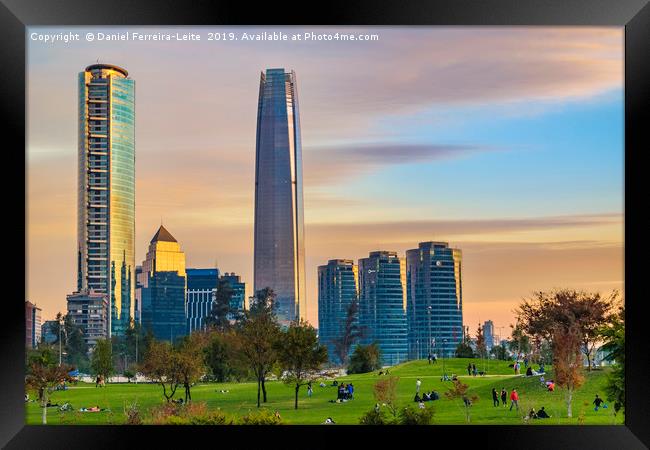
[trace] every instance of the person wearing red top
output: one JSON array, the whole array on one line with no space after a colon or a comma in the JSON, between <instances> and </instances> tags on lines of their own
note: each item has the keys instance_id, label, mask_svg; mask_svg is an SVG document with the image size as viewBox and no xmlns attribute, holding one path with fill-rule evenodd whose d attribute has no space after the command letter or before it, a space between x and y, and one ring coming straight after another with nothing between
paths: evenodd
<instances>
[{"instance_id":1,"label":"person wearing red top","mask_svg":"<svg viewBox=\"0 0 650 450\"><path fill-rule=\"evenodd\" d=\"M516 406L517 412L519 408L518 405L519 396L515 388L511 391L510 400L511 400L510 411L511 411L513 406Z\"/></svg>"}]
</instances>

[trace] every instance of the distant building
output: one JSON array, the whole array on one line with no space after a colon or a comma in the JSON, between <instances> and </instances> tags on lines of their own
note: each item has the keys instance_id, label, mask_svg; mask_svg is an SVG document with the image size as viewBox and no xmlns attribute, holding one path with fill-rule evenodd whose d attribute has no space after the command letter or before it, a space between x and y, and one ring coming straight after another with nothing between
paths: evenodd
<instances>
[{"instance_id":1,"label":"distant building","mask_svg":"<svg viewBox=\"0 0 650 450\"><path fill-rule=\"evenodd\" d=\"M352 260L338 259L328 260L328 265L322 265L318 267L318 304L319 342L327 347L329 360L336 363L342 363L337 355L335 343L342 337L347 317L348 310L352 302L358 301L358 268ZM358 326L358 309L355 320ZM354 346L350 346L350 352L354 351Z\"/></svg>"},{"instance_id":2,"label":"distant building","mask_svg":"<svg viewBox=\"0 0 650 450\"><path fill-rule=\"evenodd\" d=\"M233 292L230 303L230 308L234 311L243 312L246 306L245 303L245 283L241 281L241 277L233 272L230 273L226 272L220 277L220 281L228 281L229 284ZM234 319L234 315L231 315L230 319Z\"/></svg>"},{"instance_id":3,"label":"distant building","mask_svg":"<svg viewBox=\"0 0 650 450\"><path fill-rule=\"evenodd\" d=\"M426 358L430 352L449 357L453 355L456 348L463 338L461 268L461 250L450 248L446 242L421 242L418 248L406 251L406 271L407 309L409 336L409 354L411 358L418 359Z\"/></svg>"},{"instance_id":4,"label":"distant building","mask_svg":"<svg viewBox=\"0 0 650 450\"><path fill-rule=\"evenodd\" d=\"M187 335L185 300L186 282L185 255L176 239L161 225L150 242L149 249L145 260L142 265L141 284L141 323L144 330L151 330L156 339L174 342L177 338Z\"/></svg>"},{"instance_id":5,"label":"distant building","mask_svg":"<svg viewBox=\"0 0 650 450\"><path fill-rule=\"evenodd\" d=\"M134 313L134 322L137 324L141 324L142 294L142 286L141 282L143 277L142 274L142 265L137 265L135 271L135 290Z\"/></svg>"},{"instance_id":6,"label":"distant building","mask_svg":"<svg viewBox=\"0 0 650 450\"><path fill-rule=\"evenodd\" d=\"M67 295L67 314L71 321L82 329L84 340L89 348L93 348L99 339L105 339L109 337L108 329L109 317L109 307L108 294L92 291L88 292L77 292Z\"/></svg>"},{"instance_id":7,"label":"distant building","mask_svg":"<svg viewBox=\"0 0 650 450\"><path fill-rule=\"evenodd\" d=\"M490 351L494 345L495 340L494 333L494 323L490 320L486 320L483 325L483 334L487 350Z\"/></svg>"},{"instance_id":8,"label":"distant building","mask_svg":"<svg viewBox=\"0 0 650 450\"><path fill-rule=\"evenodd\" d=\"M58 327L58 322L55 320L49 320L44 322L41 328L41 342L48 344L52 344L58 341L58 337L57 333Z\"/></svg>"},{"instance_id":9,"label":"distant building","mask_svg":"<svg viewBox=\"0 0 650 450\"><path fill-rule=\"evenodd\" d=\"M26 348L36 348L40 342L41 336L41 308L40 308L28 301L25 301L25 313L26 335Z\"/></svg>"},{"instance_id":10,"label":"distant building","mask_svg":"<svg viewBox=\"0 0 650 450\"><path fill-rule=\"evenodd\" d=\"M186 307L187 329L188 334L195 330L203 329L205 324L205 320L209 315L212 309L220 271L216 268L201 269L189 268L186 270L187 276Z\"/></svg>"},{"instance_id":11,"label":"distant building","mask_svg":"<svg viewBox=\"0 0 650 450\"><path fill-rule=\"evenodd\" d=\"M358 264L359 278L359 321L366 333L360 342L367 345L377 341L382 353L382 362L386 365L393 365L398 364L408 359L408 350L405 288L405 268L404 259L399 258L395 252L383 251L376 251L370 253L368 258L360 259Z\"/></svg>"}]
</instances>

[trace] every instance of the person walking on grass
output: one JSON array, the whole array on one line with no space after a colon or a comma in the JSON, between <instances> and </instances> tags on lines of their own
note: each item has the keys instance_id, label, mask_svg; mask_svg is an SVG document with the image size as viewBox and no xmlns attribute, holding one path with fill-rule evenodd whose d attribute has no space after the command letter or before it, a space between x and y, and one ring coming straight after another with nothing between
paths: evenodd
<instances>
[{"instance_id":1,"label":"person walking on grass","mask_svg":"<svg viewBox=\"0 0 650 450\"><path fill-rule=\"evenodd\" d=\"M597 410L601 407L599 406L605 402L596 394L594 401L592 402L595 406L594 411L599 411ZM605 407L604 405L603 407Z\"/></svg>"},{"instance_id":2,"label":"person walking on grass","mask_svg":"<svg viewBox=\"0 0 650 450\"><path fill-rule=\"evenodd\" d=\"M518 403L519 397L517 392L516 389L512 389L510 397L511 403L510 407L510 411L512 411L512 407L515 406L516 406L517 411L519 410Z\"/></svg>"},{"instance_id":3,"label":"person walking on grass","mask_svg":"<svg viewBox=\"0 0 650 450\"><path fill-rule=\"evenodd\" d=\"M416 382L416 394L419 394L421 385L421 380L418 378Z\"/></svg>"},{"instance_id":4,"label":"person walking on grass","mask_svg":"<svg viewBox=\"0 0 650 450\"><path fill-rule=\"evenodd\" d=\"M502 387L501 394L501 398L502 406L506 407L507 405L507 392L505 389L505 387Z\"/></svg>"},{"instance_id":5,"label":"person walking on grass","mask_svg":"<svg viewBox=\"0 0 650 450\"><path fill-rule=\"evenodd\" d=\"M312 386L310 381L307 386L307 396L311 398L313 391Z\"/></svg>"},{"instance_id":6,"label":"person walking on grass","mask_svg":"<svg viewBox=\"0 0 650 450\"><path fill-rule=\"evenodd\" d=\"M493 404L494 407L498 407L499 405L498 393L497 392L495 388L492 388L492 392Z\"/></svg>"}]
</instances>

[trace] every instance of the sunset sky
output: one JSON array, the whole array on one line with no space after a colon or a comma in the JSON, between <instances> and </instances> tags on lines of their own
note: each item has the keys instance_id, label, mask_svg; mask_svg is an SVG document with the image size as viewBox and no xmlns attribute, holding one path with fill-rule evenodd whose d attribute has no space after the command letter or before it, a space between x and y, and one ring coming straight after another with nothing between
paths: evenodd
<instances>
[{"instance_id":1,"label":"sunset sky","mask_svg":"<svg viewBox=\"0 0 650 450\"><path fill-rule=\"evenodd\" d=\"M358 259L377 249L404 252L422 241L442 240L462 249L464 321L473 334L479 321L492 319L505 336L518 301L537 290L570 287L605 292L623 287L624 142L623 89L623 28L466 27L278 28L246 28L246 32L377 32L378 42L207 42L207 31L240 33L244 28L122 28L131 32L202 32L200 42L84 42L86 31L120 32L116 27L29 28L28 33L79 32L83 41L49 44L28 40L27 248L26 298L42 308L45 320L66 309L65 296L76 288L77 73L96 61L124 66L136 83L136 262L142 263L149 241L161 223L178 239L187 257L187 267L212 267L217 260L219 270L240 273L252 295L255 132L260 71L278 66L296 72L302 127L308 320L317 325L317 266L335 258Z\"/></svg>"}]
</instances>

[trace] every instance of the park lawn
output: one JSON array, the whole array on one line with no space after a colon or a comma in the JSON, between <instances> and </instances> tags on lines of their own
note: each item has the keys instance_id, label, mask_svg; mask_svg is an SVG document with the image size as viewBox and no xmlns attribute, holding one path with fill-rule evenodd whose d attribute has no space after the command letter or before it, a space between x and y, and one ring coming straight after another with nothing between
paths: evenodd
<instances>
[{"instance_id":1,"label":"park lawn","mask_svg":"<svg viewBox=\"0 0 650 450\"><path fill-rule=\"evenodd\" d=\"M547 392L536 377L515 376L508 362L493 360L485 363L478 359L453 358L445 361L446 374L457 374L460 380L470 386L469 395L479 395L479 400L470 407L471 424L524 424L523 417L531 406L538 410L542 405L553 418L530 421L535 424L577 424L581 422L588 425L624 423L622 414L614 415L613 406L594 412L592 402L596 393L603 397L608 369L585 372L585 384L574 394L572 418L566 418L565 391L557 387L555 392ZM308 399L305 386L300 389L299 410L294 410L293 388L277 381L267 381L268 403L261 406L272 411L278 410L285 424L320 424L329 416L339 424L358 424L360 416L374 407L373 384L384 377L374 373L358 374L338 378L339 383L353 383L355 399L344 403L329 403L336 398L336 387L331 386L332 380L326 380L327 386L320 388L318 381L313 384L313 397ZM94 384L79 383L68 390L54 392L51 397L52 403L70 402L76 411L60 413L57 408L48 408L48 424L119 424L125 421L124 407L135 401L146 420L149 409L164 402L161 386L155 384L129 383L109 384L104 388L95 388ZM409 405L418 406L413 401L416 379L422 380L421 392L436 390L441 396L440 400L425 403L426 407L434 409L434 424L466 424L463 400L449 400L443 394L453 383L441 381L442 361L429 365L426 360L408 362L389 369L390 375L398 376L398 406L403 407ZM206 402L209 409L220 409L228 414L240 416L256 409L256 383L199 383L191 389L193 402ZM520 397L520 411L509 411L508 407L493 407L491 395L492 387L518 390ZM41 408L33 401L26 404L26 424L41 424ZM487 369L487 376L467 376L467 362L474 362L479 370ZM109 408L112 412L80 413L78 408L94 406ZM174 398L184 397L183 389L179 388ZM552 379L552 372L545 376ZM29 398L36 398L33 391ZM219 393L222 389L230 392Z\"/></svg>"}]
</instances>

